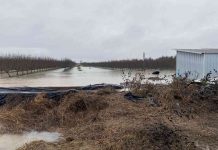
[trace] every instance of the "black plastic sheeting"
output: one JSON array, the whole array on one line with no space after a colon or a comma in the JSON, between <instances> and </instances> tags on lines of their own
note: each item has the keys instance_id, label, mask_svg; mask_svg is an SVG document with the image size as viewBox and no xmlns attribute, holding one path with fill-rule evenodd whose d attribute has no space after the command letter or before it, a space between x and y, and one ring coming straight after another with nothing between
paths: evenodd
<instances>
[{"instance_id":1,"label":"black plastic sheeting","mask_svg":"<svg viewBox=\"0 0 218 150\"><path fill-rule=\"evenodd\" d=\"M7 94L4 94L0 95L0 106L5 104L6 102L5 98L7 97Z\"/></svg>"},{"instance_id":2,"label":"black plastic sheeting","mask_svg":"<svg viewBox=\"0 0 218 150\"><path fill-rule=\"evenodd\" d=\"M108 87L118 90L121 89L123 89L123 86L112 84L93 84L95 85L91 85L80 88L83 90L96 90Z\"/></svg>"},{"instance_id":3,"label":"black plastic sheeting","mask_svg":"<svg viewBox=\"0 0 218 150\"><path fill-rule=\"evenodd\" d=\"M27 87L24 87L20 88L0 88L0 94L30 94L45 93L58 93L61 92L59 93L73 92L71 91L75 92L79 90L75 89L70 89L72 88L65 90L58 89L46 88L35 88Z\"/></svg>"},{"instance_id":4,"label":"black plastic sheeting","mask_svg":"<svg viewBox=\"0 0 218 150\"><path fill-rule=\"evenodd\" d=\"M143 97L142 97L134 95L130 92L129 92L125 94L124 97L125 98L128 100L133 101L142 100L145 98Z\"/></svg>"},{"instance_id":5,"label":"black plastic sheeting","mask_svg":"<svg viewBox=\"0 0 218 150\"><path fill-rule=\"evenodd\" d=\"M66 90L68 91L63 91L59 92L61 91L57 92L48 92L47 95L48 99L51 99L57 101L61 100L61 98L65 97L63 96L68 94L71 93L76 93L79 91L77 90Z\"/></svg>"},{"instance_id":6,"label":"black plastic sheeting","mask_svg":"<svg viewBox=\"0 0 218 150\"><path fill-rule=\"evenodd\" d=\"M4 94L1 90L0 97L0 106L4 105L6 103L7 99L8 96L11 95L15 94L16 95L20 95L25 98L29 97L32 98L36 96L37 94L41 93L45 93L47 98L50 100L58 101L60 100L66 95L70 93L75 93L79 91L73 89L67 90L53 91L55 90L50 91L52 90L34 90L32 89L31 91L21 90L22 91L16 90L4 90L5 92Z\"/></svg>"},{"instance_id":7,"label":"black plastic sheeting","mask_svg":"<svg viewBox=\"0 0 218 150\"><path fill-rule=\"evenodd\" d=\"M13 94L20 94L26 96L36 96L36 95L41 93L45 93L48 98L49 99L53 100L58 101L65 95L69 94L70 93L77 93L78 91L87 90L87 91L92 90L96 90L101 89L106 87L110 87L116 89L122 89L122 86L117 85L103 84L94 84L96 85L91 85L83 87L77 88L43 88L25 87L7 88L0 88L0 106L5 104L6 103L6 99L8 95Z\"/></svg>"},{"instance_id":8,"label":"black plastic sheeting","mask_svg":"<svg viewBox=\"0 0 218 150\"><path fill-rule=\"evenodd\" d=\"M123 89L123 86L111 84L93 84L95 85L90 85L82 87L72 88L65 88L65 90L60 90L64 88L40 88L28 87L24 87L8 88L0 88L0 94L3 93L1 94L18 93L24 93L22 94L28 93L26 94L31 93L55 93L62 92L60 93L66 92L75 91L73 92L80 90L97 90L108 87L118 90L121 89Z\"/></svg>"},{"instance_id":9,"label":"black plastic sheeting","mask_svg":"<svg viewBox=\"0 0 218 150\"><path fill-rule=\"evenodd\" d=\"M1 93L5 94L4 93L8 94L13 93L25 93L23 94L28 93L26 94L31 93L42 93L55 92L56 90L48 88L36 88L26 87L22 87L20 88L0 88L0 93Z\"/></svg>"}]
</instances>

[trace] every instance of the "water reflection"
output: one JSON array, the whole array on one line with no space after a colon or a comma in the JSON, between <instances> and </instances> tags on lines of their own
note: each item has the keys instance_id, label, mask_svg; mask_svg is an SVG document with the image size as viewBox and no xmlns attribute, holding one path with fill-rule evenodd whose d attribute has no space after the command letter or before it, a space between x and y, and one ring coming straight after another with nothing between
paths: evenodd
<instances>
[{"instance_id":1,"label":"water reflection","mask_svg":"<svg viewBox=\"0 0 218 150\"><path fill-rule=\"evenodd\" d=\"M81 67L81 71L80 71L76 68L74 68L70 70L59 69L51 71L37 73L29 75L17 77L0 79L0 86L3 87L12 87L31 86L36 87L41 86L39 87L64 86L83 86L93 84L101 83L118 84L122 82L123 82L122 75L122 70L114 69L108 69L89 67ZM160 76L162 76L162 78L165 74L169 80L171 76L171 75L175 73L175 71L171 70L162 70ZM152 70L145 70L147 71L143 71L146 77L151 76ZM132 74L139 72L133 69Z\"/></svg>"}]
</instances>

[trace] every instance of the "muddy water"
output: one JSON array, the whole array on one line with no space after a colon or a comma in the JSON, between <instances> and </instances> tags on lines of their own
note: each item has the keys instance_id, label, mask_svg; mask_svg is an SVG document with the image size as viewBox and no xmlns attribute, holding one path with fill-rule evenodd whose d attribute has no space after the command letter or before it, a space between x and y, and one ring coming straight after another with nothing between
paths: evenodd
<instances>
[{"instance_id":1,"label":"muddy water","mask_svg":"<svg viewBox=\"0 0 218 150\"><path fill-rule=\"evenodd\" d=\"M42 72L24 76L19 77L7 78L0 78L0 87L24 87L22 86L36 87L41 86L39 87L56 86L83 86L92 84L103 83L118 84L122 82L123 82L122 75L122 70L114 69L106 69L90 67L82 67L80 72L77 67L70 70L64 71L64 69L60 69L46 72ZM172 74L176 73L175 72L174 70L162 70L160 76L162 77L166 75L166 78L170 80ZM147 76L145 77L150 77L153 70L147 70L142 72ZM139 71L133 70L132 73L133 74ZM126 74L128 71L127 69Z\"/></svg>"},{"instance_id":2,"label":"muddy water","mask_svg":"<svg viewBox=\"0 0 218 150\"><path fill-rule=\"evenodd\" d=\"M46 142L57 142L60 138L61 135L60 134L55 132L56 133L42 132L30 132L22 135L16 135L8 134L0 135L0 150L16 150L18 148L22 147L24 144L29 143L34 141L38 141L42 140Z\"/></svg>"}]
</instances>

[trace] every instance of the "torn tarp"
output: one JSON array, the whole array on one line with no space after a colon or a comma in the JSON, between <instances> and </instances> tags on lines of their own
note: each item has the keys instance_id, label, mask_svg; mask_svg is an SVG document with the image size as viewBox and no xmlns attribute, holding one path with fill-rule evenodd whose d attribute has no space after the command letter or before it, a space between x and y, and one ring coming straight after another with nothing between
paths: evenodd
<instances>
[{"instance_id":1,"label":"torn tarp","mask_svg":"<svg viewBox=\"0 0 218 150\"><path fill-rule=\"evenodd\" d=\"M8 96L5 94L1 94L0 97L0 106L5 104L6 102L5 98Z\"/></svg>"},{"instance_id":2,"label":"torn tarp","mask_svg":"<svg viewBox=\"0 0 218 150\"><path fill-rule=\"evenodd\" d=\"M133 101L138 100L143 100L145 98L143 97L142 97L134 95L130 92L129 92L125 94L124 97L129 100Z\"/></svg>"},{"instance_id":3,"label":"torn tarp","mask_svg":"<svg viewBox=\"0 0 218 150\"><path fill-rule=\"evenodd\" d=\"M108 87L118 90L121 89L123 89L123 87L119 85L113 84L93 84L95 85L91 85L80 88L83 90L96 90Z\"/></svg>"}]
</instances>

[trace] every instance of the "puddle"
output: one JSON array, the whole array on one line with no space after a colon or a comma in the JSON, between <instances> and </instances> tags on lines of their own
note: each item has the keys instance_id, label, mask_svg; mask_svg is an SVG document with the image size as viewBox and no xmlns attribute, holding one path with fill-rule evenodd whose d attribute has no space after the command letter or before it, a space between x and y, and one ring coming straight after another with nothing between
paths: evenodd
<instances>
[{"instance_id":1,"label":"puddle","mask_svg":"<svg viewBox=\"0 0 218 150\"><path fill-rule=\"evenodd\" d=\"M25 144L30 142L42 140L46 142L57 142L60 138L61 135L59 133L55 132L36 132L35 131L31 132L25 133L21 135L16 135L8 134L0 135L0 150L16 150L16 149L21 147Z\"/></svg>"}]
</instances>

